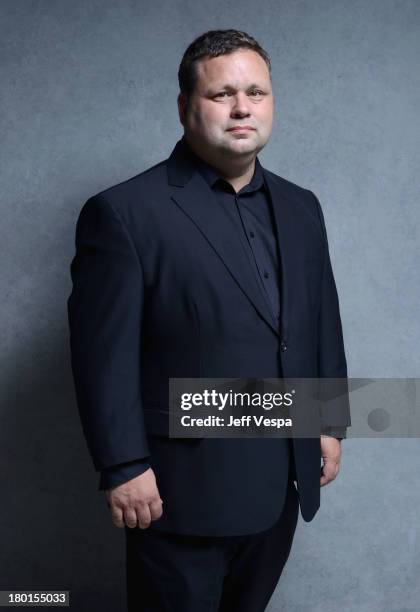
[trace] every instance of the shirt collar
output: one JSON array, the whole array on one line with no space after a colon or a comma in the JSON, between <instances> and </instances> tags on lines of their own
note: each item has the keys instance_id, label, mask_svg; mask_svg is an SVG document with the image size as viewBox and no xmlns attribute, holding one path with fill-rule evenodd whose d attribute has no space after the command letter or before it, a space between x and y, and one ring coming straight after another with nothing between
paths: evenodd
<instances>
[{"instance_id":1,"label":"shirt collar","mask_svg":"<svg viewBox=\"0 0 420 612\"><path fill-rule=\"evenodd\" d=\"M211 166L201 158L191 149L184 136L182 138L183 144L191 157L197 169L206 181L211 189L212 189L217 181L222 181L226 184L227 182L214 167ZM256 156L255 161L255 167L253 176L250 182L239 191L244 190L248 192L252 191L256 191L265 187L264 177L261 164Z\"/></svg>"}]
</instances>

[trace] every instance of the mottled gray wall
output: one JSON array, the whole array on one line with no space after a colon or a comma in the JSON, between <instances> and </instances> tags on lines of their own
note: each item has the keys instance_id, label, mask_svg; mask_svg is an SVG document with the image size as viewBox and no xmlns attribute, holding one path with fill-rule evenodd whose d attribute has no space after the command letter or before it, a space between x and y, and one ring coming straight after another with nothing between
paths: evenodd
<instances>
[{"instance_id":1,"label":"mottled gray wall","mask_svg":"<svg viewBox=\"0 0 420 612\"><path fill-rule=\"evenodd\" d=\"M259 158L271 170L314 191L323 205L340 299L350 376L403 377L419 375L420 355L418 247L419 243L418 144L420 3L414 0L261 0L255 3L212 0L211 7L192 1L29 1L1 0L0 9L1 87L1 296L0 529L0 588L71 588L74 610L123 611L124 592L123 533L112 526L79 426L69 365L66 301L70 291L69 264L74 252L74 228L79 208L90 195L139 172L168 156L181 132L176 109L178 62L188 42L207 29L235 27L251 32L272 55L277 121L271 141ZM337 480L322 491L322 509L309 525L300 520L291 557L270 605L270 611L310 612L413 612L420 608L419 476L419 440L348 440L343 443L343 467Z\"/></svg>"}]
</instances>

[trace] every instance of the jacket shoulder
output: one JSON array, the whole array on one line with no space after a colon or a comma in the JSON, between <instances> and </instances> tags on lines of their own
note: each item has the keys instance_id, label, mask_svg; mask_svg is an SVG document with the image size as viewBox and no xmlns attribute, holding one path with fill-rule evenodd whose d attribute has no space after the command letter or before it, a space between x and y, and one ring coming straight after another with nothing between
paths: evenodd
<instances>
[{"instance_id":1,"label":"jacket shoulder","mask_svg":"<svg viewBox=\"0 0 420 612\"><path fill-rule=\"evenodd\" d=\"M269 170L264 167L264 172L276 183L278 187L286 191L292 195L299 196L306 198L312 193L308 189L297 184Z\"/></svg>"},{"instance_id":2,"label":"jacket shoulder","mask_svg":"<svg viewBox=\"0 0 420 612\"><path fill-rule=\"evenodd\" d=\"M166 170L167 160L163 160L136 175L103 190L92 196L93 199L106 200L112 204L136 197L147 192L151 189L155 190L158 186L167 184L167 172Z\"/></svg>"}]
</instances>

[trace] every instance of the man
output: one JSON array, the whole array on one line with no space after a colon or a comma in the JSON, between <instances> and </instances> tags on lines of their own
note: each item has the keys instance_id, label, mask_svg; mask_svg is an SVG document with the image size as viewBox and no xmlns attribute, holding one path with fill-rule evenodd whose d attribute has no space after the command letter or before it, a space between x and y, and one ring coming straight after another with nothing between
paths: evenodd
<instances>
[{"instance_id":1,"label":"man","mask_svg":"<svg viewBox=\"0 0 420 612\"><path fill-rule=\"evenodd\" d=\"M76 255L71 266L73 290L68 302L73 370L81 420L96 469L101 471L100 489L104 488L115 526L126 528L128 610L197 612L213 610L255 612L265 609L291 550L299 504L304 521L311 521L320 505L320 487L335 479L340 466L340 442L350 418L325 423L322 438L245 438L170 438L168 434L168 391L170 378L231 378L324 377L345 378L347 374L337 294L330 261L322 212L315 194L264 169L256 157L271 135L274 105L269 56L251 36L235 30L205 32L188 47L180 64L178 108L184 134L168 159L142 173L89 199L80 213L76 233Z\"/></svg>"}]
</instances>

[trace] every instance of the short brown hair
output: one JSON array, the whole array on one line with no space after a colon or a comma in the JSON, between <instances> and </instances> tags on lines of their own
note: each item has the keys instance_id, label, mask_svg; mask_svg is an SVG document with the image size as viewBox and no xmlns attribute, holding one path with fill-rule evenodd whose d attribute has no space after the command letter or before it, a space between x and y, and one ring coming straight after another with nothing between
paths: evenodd
<instances>
[{"instance_id":1,"label":"short brown hair","mask_svg":"<svg viewBox=\"0 0 420 612\"><path fill-rule=\"evenodd\" d=\"M230 29L224 30L211 30L204 33L198 37L189 45L184 54L181 61L178 72L178 78L180 91L188 97L193 92L196 81L196 63L204 57L215 57L231 53L239 49L250 49L256 52L263 58L267 65L271 76L271 64L269 55L259 44L253 37L242 31Z\"/></svg>"}]
</instances>

